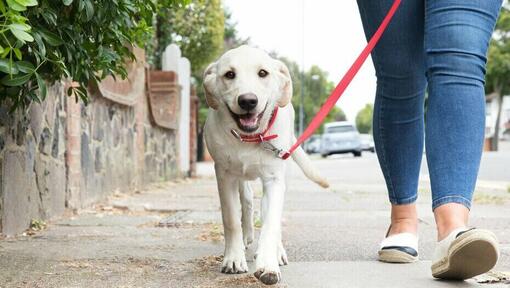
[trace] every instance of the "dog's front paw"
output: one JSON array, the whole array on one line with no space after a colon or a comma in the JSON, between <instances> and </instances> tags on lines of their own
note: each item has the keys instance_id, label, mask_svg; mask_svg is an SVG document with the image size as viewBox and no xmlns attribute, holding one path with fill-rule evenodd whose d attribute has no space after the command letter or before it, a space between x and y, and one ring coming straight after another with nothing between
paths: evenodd
<instances>
[{"instance_id":1,"label":"dog's front paw","mask_svg":"<svg viewBox=\"0 0 510 288\"><path fill-rule=\"evenodd\" d=\"M278 283L281 279L281 275L278 262L276 257L269 257L263 256L265 255L258 254L256 260L256 271L253 275L263 283L267 285L272 285Z\"/></svg>"},{"instance_id":2,"label":"dog's front paw","mask_svg":"<svg viewBox=\"0 0 510 288\"><path fill-rule=\"evenodd\" d=\"M273 285L278 283L281 279L281 274L278 268L278 271L274 271L263 269L265 268L260 268L259 270L258 268L254 274L255 277L260 280L263 284L268 285Z\"/></svg>"},{"instance_id":3,"label":"dog's front paw","mask_svg":"<svg viewBox=\"0 0 510 288\"><path fill-rule=\"evenodd\" d=\"M221 273L231 274L237 274L244 273L248 272L248 266L245 257L244 251L237 251L235 252L231 251L233 252L228 252L226 253L222 263Z\"/></svg>"}]
</instances>

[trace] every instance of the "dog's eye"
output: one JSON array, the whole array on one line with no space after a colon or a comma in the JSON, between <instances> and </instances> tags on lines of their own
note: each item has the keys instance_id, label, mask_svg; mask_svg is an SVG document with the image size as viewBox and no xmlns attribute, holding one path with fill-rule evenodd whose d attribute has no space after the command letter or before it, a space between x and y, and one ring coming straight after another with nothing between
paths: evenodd
<instances>
[{"instance_id":1,"label":"dog's eye","mask_svg":"<svg viewBox=\"0 0 510 288\"><path fill-rule=\"evenodd\" d=\"M225 73L224 76L228 79L234 79L236 76L235 72L231 71L229 71Z\"/></svg>"},{"instance_id":2,"label":"dog's eye","mask_svg":"<svg viewBox=\"0 0 510 288\"><path fill-rule=\"evenodd\" d=\"M258 72L258 76L262 78L264 78L269 74L266 70L262 69Z\"/></svg>"}]
</instances>

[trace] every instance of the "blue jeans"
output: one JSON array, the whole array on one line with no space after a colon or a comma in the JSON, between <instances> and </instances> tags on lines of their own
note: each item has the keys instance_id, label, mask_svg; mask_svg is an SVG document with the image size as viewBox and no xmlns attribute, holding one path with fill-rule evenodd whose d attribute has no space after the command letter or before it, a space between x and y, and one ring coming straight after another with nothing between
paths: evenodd
<instances>
[{"instance_id":1,"label":"blue jeans","mask_svg":"<svg viewBox=\"0 0 510 288\"><path fill-rule=\"evenodd\" d=\"M416 202L420 167L425 141L432 193L432 209L447 203L459 203L469 208L476 182L483 146L485 123L485 112L484 81L487 50L502 2L501 0L404 0L372 55L377 77L377 88L373 124L374 139L379 162L384 175L391 203L398 205ZM357 0L366 36L371 37L389 9L394 0ZM428 94L426 113L424 107L426 90Z\"/></svg>"}]
</instances>

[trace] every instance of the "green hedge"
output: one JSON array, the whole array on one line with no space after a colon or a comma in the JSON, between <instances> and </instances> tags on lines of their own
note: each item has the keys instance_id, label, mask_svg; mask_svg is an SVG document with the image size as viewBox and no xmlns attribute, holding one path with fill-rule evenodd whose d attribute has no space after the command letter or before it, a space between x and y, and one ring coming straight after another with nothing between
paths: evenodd
<instances>
[{"instance_id":1,"label":"green hedge","mask_svg":"<svg viewBox=\"0 0 510 288\"><path fill-rule=\"evenodd\" d=\"M7 100L13 109L27 107L31 102L44 100L46 93L46 84L65 78L78 82L81 86L74 88L69 88L68 93L87 101L87 87L90 82L97 82L109 75L117 75L126 78L125 59L135 59L130 49L133 44L142 47L149 42L153 35L152 23L159 6L167 7L187 0L167 0L157 3L145 0L0 0L0 100L2 104Z\"/></svg>"}]
</instances>

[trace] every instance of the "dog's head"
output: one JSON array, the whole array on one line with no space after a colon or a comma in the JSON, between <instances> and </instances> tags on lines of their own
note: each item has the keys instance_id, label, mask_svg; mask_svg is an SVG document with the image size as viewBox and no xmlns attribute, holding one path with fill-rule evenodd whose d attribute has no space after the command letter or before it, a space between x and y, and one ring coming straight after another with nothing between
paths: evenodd
<instances>
[{"instance_id":1,"label":"dog's head","mask_svg":"<svg viewBox=\"0 0 510 288\"><path fill-rule=\"evenodd\" d=\"M204 74L204 85L207 103L211 108L229 115L238 128L247 133L253 133L261 127L261 122L267 121L276 105L283 107L290 102L292 94L292 84L289 71L284 63L271 57L262 50L244 45L226 52L218 60L207 67Z\"/></svg>"}]
</instances>

